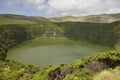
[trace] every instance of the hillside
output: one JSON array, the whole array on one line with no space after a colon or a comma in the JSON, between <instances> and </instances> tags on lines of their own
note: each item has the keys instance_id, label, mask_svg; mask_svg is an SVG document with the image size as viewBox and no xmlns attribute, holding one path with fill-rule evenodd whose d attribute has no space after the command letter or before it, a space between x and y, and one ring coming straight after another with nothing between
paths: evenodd
<instances>
[{"instance_id":1,"label":"hillside","mask_svg":"<svg viewBox=\"0 0 120 80\"><path fill-rule=\"evenodd\" d=\"M10 14L0 14L0 24L35 24L35 23L39 24L44 23L44 24L54 22L86 22L101 23L110 23L115 21L119 21L120 19L120 13L116 14L107 14L95 15L83 16L79 17L71 16L60 17L50 18L46 18L38 16L26 16L22 15Z\"/></svg>"},{"instance_id":2,"label":"hillside","mask_svg":"<svg viewBox=\"0 0 120 80\"><path fill-rule=\"evenodd\" d=\"M95 20L97 16L87 16L83 22L64 22L61 20L62 22L52 22L45 18L36 16L37 17L31 16L16 15L10 14L1 14L0 17L0 80L120 80L119 74L120 76L120 23L119 18L120 20L120 14L102 15L99 18L101 19ZM86 57L81 59L79 59L69 64L61 64L58 66L54 66L50 65L45 67L46 68L35 67L31 65L26 66L22 64L12 60L6 60L7 53L10 49L16 47L14 46L18 45L27 40L38 38L39 37L45 37L54 39L55 38L59 38L64 37L71 40L80 41L86 41L95 44L103 45L108 47L112 50L105 52L101 52L95 55ZM100 22L100 23L97 22L101 21ZM56 33L56 35L53 34ZM110 18L109 20L107 19ZM108 23L111 22L113 23ZM74 56L74 51L73 54Z\"/></svg>"},{"instance_id":3,"label":"hillside","mask_svg":"<svg viewBox=\"0 0 120 80\"><path fill-rule=\"evenodd\" d=\"M119 33L120 21L116 21L118 22L108 23L98 23L82 22L58 22L54 24L61 26L59 27L63 28L64 32L65 32L64 35L69 39L77 40L88 41L95 44L103 45L111 47L115 47L115 45L119 42L120 36L119 36L120 34Z\"/></svg>"},{"instance_id":4,"label":"hillside","mask_svg":"<svg viewBox=\"0 0 120 80\"><path fill-rule=\"evenodd\" d=\"M22 15L10 14L0 14L0 24L44 24L42 23L47 24L51 23L52 22L47 19L43 17L37 16L26 16Z\"/></svg>"},{"instance_id":5,"label":"hillside","mask_svg":"<svg viewBox=\"0 0 120 80\"><path fill-rule=\"evenodd\" d=\"M119 21L120 19L120 13L116 14L108 14L94 15L84 16L78 17L70 16L60 17L50 18L49 20L53 21L54 22L90 22L103 23L110 23L115 21Z\"/></svg>"}]
</instances>

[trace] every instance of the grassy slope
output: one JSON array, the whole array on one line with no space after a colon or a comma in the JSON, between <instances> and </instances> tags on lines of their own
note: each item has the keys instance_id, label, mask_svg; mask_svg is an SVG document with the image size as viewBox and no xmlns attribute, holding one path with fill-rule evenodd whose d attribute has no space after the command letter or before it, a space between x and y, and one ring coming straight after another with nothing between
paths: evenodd
<instances>
[{"instance_id":1,"label":"grassy slope","mask_svg":"<svg viewBox=\"0 0 120 80\"><path fill-rule=\"evenodd\" d=\"M104 23L109 23L120 20L120 14L119 13L117 14L107 14L97 15L93 15L80 17L68 16L62 17L50 18L51 21L56 22L91 22Z\"/></svg>"},{"instance_id":2,"label":"grassy slope","mask_svg":"<svg viewBox=\"0 0 120 80\"><path fill-rule=\"evenodd\" d=\"M36 16L28 16L20 15L6 14L1 14L0 17L0 24L44 24L42 23L46 24L47 22L47 24L52 22L47 19L42 17Z\"/></svg>"}]
</instances>

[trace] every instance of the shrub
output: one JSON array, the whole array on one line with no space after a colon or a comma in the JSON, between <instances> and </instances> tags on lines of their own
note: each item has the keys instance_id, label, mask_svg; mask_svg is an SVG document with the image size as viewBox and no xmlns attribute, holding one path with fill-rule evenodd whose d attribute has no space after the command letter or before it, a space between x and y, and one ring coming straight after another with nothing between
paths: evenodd
<instances>
[{"instance_id":1,"label":"shrub","mask_svg":"<svg viewBox=\"0 0 120 80\"><path fill-rule=\"evenodd\" d=\"M107 68L106 64L102 63L104 62L96 61L92 61L90 62L85 66L88 68L92 71L95 72L99 72L105 70Z\"/></svg>"},{"instance_id":2,"label":"shrub","mask_svg":"<svg viewBox=\"0 0 120 80\"><path fill-rule=\"evenodd\" d=\"M101 72L101 73L98 74L93 77L93 80L120 80L120 75L119 77L120 73L120 67L117 67L117 68L110 70L109 69Z\"/></svg>"}]
</instances>

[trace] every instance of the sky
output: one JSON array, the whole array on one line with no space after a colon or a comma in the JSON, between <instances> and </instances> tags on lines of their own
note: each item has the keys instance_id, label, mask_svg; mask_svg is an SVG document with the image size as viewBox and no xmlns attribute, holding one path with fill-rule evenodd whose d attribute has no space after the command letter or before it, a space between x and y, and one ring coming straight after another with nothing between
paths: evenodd
<instances>
[{"instance_id":1,"label":"sky","mask_svg":"<svg viewBox=\"0 0 120 80\"><path fill-rule=\"evenodd\" d=\"M84 16L88 15L103 14L109 14L120 13L120 0L0 0L0 14L18 14L30 16L36 16L51 17L68 16Z\"/></svg>"}]
</instances>

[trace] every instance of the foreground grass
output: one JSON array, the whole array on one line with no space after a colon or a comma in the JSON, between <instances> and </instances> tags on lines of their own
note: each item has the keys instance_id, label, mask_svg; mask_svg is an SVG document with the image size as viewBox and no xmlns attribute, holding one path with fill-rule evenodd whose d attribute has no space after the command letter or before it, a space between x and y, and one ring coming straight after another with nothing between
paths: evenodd
<instances>
[{"instance_id":1,"label":"foreground grass","mask_svg":"<svg viewBox=\"0 0 120 80\"><path fill-rule=\"evenodd\" d=\"M99 73L94 76L93 75L93 80L120 80L120 75L119 77L120 73L120 66L118 67L117 67L114 69L110 69L103 71Z\"/></svg>"}]
</instances>

